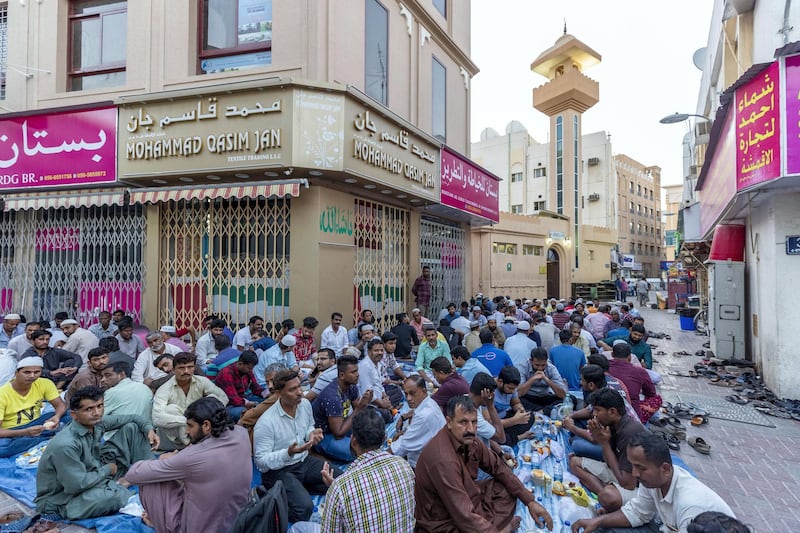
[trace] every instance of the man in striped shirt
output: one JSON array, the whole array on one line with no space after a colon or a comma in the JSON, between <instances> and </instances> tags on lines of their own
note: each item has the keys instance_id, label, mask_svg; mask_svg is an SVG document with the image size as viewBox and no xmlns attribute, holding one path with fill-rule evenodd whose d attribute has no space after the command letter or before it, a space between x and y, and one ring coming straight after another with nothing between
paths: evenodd
<instances>
[{"instance_id":1,"label":"man in striped shirt","mask_svg":"<svg viewBox=\"0 0 800 533\"><path fill-rule=\"evenodd\" d=\"M373 409L365 409L353 416L351 445L356 459L345 472L334 480L330 465L326 463L322 472L323 480L329 485L322 515L322 533L377 531L410 532L414 530L414 472L405 460L381 450L385 437L385 426L382 417Z\"/></svg>"}]
</instances>

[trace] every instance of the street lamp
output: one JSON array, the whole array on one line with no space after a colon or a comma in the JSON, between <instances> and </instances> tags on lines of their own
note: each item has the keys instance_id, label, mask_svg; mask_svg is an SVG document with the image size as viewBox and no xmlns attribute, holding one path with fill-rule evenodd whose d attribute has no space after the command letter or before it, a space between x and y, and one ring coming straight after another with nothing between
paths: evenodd
<instances>
[{"instance_id":1,"label":"street lamp","mask_svg":"<svg viewBox=\"0 0 800 533\"><path fill-rule=\"evenodd\" d=\"M680 113L676 112L676 113L666 116L658 121L662 124L672 124L681 122L685 121L691 117L695 117L704 119L708 121L713 121L710 117L704 115L694 114Z\"/></svg>"}]
</instances>

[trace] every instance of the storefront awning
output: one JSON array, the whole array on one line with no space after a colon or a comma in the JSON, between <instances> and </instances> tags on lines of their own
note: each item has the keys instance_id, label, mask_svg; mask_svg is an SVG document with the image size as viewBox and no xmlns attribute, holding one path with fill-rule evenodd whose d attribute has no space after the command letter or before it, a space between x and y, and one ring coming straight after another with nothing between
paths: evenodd
<instances>
[{"instance_id":1,"label":"storefront awning","mask_svg":"<svg viewBox=\"0 0 800 533\"><path fill-rule=\"evenodd\" d=\"M223 184L216 186L209 186L154 188L134 189L130 191L130 203L155 203L171 201L188 200L197 198L202 199L258 198L281 197L287 196L299 197L301 184L308 188L308 181L303 179L274 182L267 182L253 183L241 186L232 186L228 184Z\"/></svg>"},{"instance_id":2,"label":"storefront awning","mask_svg":"<svg viewBox=\"0 0 800 533\"><path fill-rule=\"evenodd\" d=\"M106 189L89 189L83 191L64 194L66 191L55 191L2 195L4 211L13 211L33 209L40 209L101 206L125 204L125 189L110 190Z\"/></svg>"}]
</instances>

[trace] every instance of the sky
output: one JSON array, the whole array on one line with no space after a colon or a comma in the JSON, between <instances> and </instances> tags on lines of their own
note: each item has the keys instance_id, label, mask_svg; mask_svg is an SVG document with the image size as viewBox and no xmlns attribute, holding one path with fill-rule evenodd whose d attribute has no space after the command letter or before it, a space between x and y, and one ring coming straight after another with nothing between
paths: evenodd
<instances>
[{"instance_id":1,"label":"sky","mask_svg":"<svg viewBox=\"0 0 800 533\"><path fill-rule=\"evenodd\" d=\"M682 182L681 141L688 128L687 123L661 125L659 119L675 112L696 113L701 73L692 62L694 51L707 45L713 0L671 0L667 2L648 0L471 0L471 57L481 71L472 79L470 141L478 142L482 129L492 127L502 135L511 119L521 122L537 142L548 141L549 122L546 116L532 107L532 89L546 82L545 78L531 71L529 66L541 52L552 46L563 33L565 18L568 32L602 55L601 63L583 72L600 83L600 101L583 115L583 134L604 130L610 135L614 154L623 153L647 166L656 165L662 168L662 186Z\"/></svg>"}]
</instances>

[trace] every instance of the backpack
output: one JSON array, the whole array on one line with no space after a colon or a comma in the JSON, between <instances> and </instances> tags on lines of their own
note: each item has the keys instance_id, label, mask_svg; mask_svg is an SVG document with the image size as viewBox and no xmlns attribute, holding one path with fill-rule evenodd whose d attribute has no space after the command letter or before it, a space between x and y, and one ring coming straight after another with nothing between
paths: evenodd
<instances>
[{"instance_id":1,"label":"backpack","mask_svg":"<svg viewBox=\"0 0 800 533\"><path fill-rule=\"evenodd\" d=\"M232 533L285 533L288 528L288 502L286 492L282 481L278 480L268 491L262 486L255 487L251 492L248 504L240 511L233 525Z\"/></svg>"}]
</instances>

